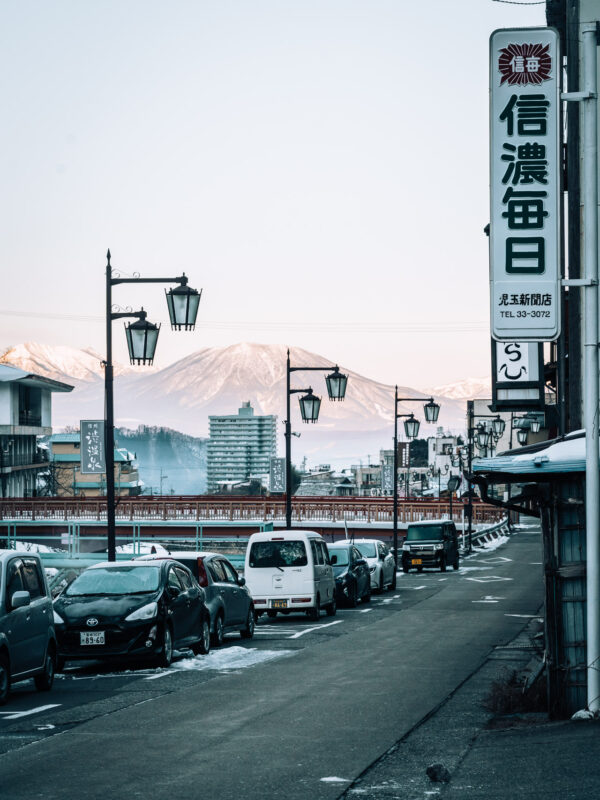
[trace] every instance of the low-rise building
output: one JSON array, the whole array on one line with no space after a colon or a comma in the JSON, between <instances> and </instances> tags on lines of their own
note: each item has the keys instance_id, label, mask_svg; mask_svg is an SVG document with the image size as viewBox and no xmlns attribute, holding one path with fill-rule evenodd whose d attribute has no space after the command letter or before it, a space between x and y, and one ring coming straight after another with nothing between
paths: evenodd
<instances>
[{"instance_id":1,"label":"low-rise building","mask_svg":"<svg viewBox=\"0 0 600 800\"><path fill-rule=\"evenodd\" d=\"M71 392L73 387L64 383L28 372L8 364L0 364L0 497L31 497L38 493L40 475L48 469L48 450L39 446L39 437L50 435L52 431L51 412L51 392Z\"/></svg>"},{"instance_id":2,"label":"low-rise building","mask_svg":"<svg viewBox=\"0 0 600 800\"><path fill-rule=\"evenodd\" d=\"M86 474L81 472L80 432L54 434L51 438L51 462L53 478L53 494L60 496L74 496L97 497L106 495L106 474ZM115 448L114 453L115 496L135 496L141 494L143 483L139 477L135 455L124 448Z\"/></svg>"}]
</instances>

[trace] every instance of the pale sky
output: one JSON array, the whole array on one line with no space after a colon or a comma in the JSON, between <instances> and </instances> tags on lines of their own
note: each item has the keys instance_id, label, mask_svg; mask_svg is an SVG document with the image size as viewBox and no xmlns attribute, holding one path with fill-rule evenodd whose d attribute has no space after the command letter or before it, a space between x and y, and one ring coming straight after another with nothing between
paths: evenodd
<instances>
[{"instance_id":1,"label":"pale sky","mask_svg":"<svg viewBox=\"0 0 600 800\"><path fill-rule=\"evenodd\" d=\"M110 246L114 266L147 277L189 274L191 285L204 291L195 333L173 333L165 324L158 341L157 364L165 365L203 347L250 341L305 347L376 380L420 388L487 374L490 360L487 240L482 231L488 220L488 38L494 28L545 25L544 5L515 5L482 0L204 0L157 2L150 0L4 0L0 5L0 54L3 107L0 156L2 160L0 346L29 341L104 349L104 255ZM145 307L152 322L167 320L163 286L115 288L114 301L124 306ZM122 324L114 323L115 359L127 359Z\"/></svg>"}]
</instances>

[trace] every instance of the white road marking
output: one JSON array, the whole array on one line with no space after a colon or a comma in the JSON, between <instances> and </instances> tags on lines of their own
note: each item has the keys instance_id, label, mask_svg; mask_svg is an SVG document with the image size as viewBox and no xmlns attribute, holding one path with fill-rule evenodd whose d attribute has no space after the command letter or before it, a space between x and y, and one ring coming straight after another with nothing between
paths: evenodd
<instances>
[{"instance_id":1,"label":"white road marking","mask_svg":"<svg viewBox=\"0 0 600 800\"><path fill-rule=\"evenodd\" d=\"M1 718L8 720L17 719L28 716L43 712L50 709L55 708L60 706L62 704L50 704L42 706L29 710L17 712L13 711L4 711L0 712Z\"/></svg>"},{"instance_id":2,"label":"white road marking","mask_svg":"<svg viewBox=\"0 0 600 800\"><path fill-rule=\"evenodd\" d=\"M359 612L362 613L368 613L373 610L371 609L363 609Z\"/></svg>"},{"instance_id":3,"label":"white road marking","mask_svg":"<svg viewBox=\"0 0 600 800\"><path fill-rule=\"evenodd\" d=\"M510 617L521 618L534 619L539 618L539 615L535 614L505 614L505 616Z\"/></svg>"},{"instance_id":4,"label":"white road marking","mask_svg":"<svg viewBox=\"0 0 600 800\"><path fill-rule=\"evenodd\" d=\"M307 633L319 630L328 627L339 624L343 623L343 620L338 620L333 622L317 626L300 631L289 637L291 639L296 639Z\"/></svg>"},{"instance_id":5,"label":"white road marking","mask_svg":"<svg viewBox=\"0 0 600 800\"><path fill-rule=\"evenodd\" d=\"M320 782L339 783L351 783L350 779L345 779L337 777L326 777L319 779L322 781Z\"/></svg>"},{"instance_id":6,"label":"white road marking","mask_svg":"<svg viewBox=\"0 0 600 800\"><path fill-rule=\"evenodd\" d=\"M398 599L402 596L398 595L394 595L394 597L393 595L394 599Z\"/></svg>"},{"instance_id":7,"label":"white road marking","mask_svg":"<svg viewBox=\"0 0 600 800\"><path fill-rule=\"evenodd\" d=\"M513 561L509 558L507 557L497 556L491 559L485 559L483 563L496 564L504 563Z\"/></svg>"},{"instance_id":8,"label":"white road marking","mask_svg":"<svg viewBox=\"0 0 600 800\"><path fill-rule=\"evenodd\" d=\"M473 600L472 603L489 604L494 604L498 602L497 600Z\"/></svg>"},{"instance_id":9,"label":"white road marking","mask_svg":"<svg viewBox=\"0 0 600 800\"><path fill-rule=\"evenodd\" d=\"M162 678L171 675L176 674L173 672L166 671L158 673L146 677L143 679L148 680L154 680Z\"/></svg>"},{"instance_id":10,"label":"white road marking","mask_svg":"<svg viewBox=\"0 0 600 800\"><path fill-rule=\"evenodd\" d=\"M511 581L514 579L505 577L497 576L482 576L481 578L467 577L466 580L482 583L499 582L507 581Z\"/></svg>"}]
</instances>

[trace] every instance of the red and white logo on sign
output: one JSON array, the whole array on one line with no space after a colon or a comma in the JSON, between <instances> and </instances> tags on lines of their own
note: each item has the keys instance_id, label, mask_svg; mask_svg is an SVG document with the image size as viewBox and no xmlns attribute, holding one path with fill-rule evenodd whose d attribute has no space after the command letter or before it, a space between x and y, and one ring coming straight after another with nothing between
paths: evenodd
<instances>
[{"instance_id":1,"label":"red and white logo on sign","mask_svg":"<svg viewBox=\"0 0 600 800\"><path fill-rule=\"evenodd\" d=\"M549 44L511 44L501 49L498 66L502 75L501 84L506 82L510 85L524 85L531 84L538 85L550 78L552 63L549 53Z\"/></svg>"}]
</instances>

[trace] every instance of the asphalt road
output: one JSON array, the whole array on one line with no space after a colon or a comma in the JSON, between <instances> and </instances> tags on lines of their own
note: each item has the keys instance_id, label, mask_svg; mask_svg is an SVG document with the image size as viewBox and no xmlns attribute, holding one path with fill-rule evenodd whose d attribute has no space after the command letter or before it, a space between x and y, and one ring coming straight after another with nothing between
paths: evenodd
<instances>
[{"instance_id":1,"label":"asphalt road","mask_svg":"<svg viewBox=\"0 0 600 800\"><path fill-rule=\"evenodd\" d=\"M352 781L452 693L478 667L494 647L508 643L539 608L542 601L541 545L539 531L522 531L498 550L464 559L460 571L399 574L397 591L374 597L371 603L310 624L304 616L261 618L254 641L244 643L237 635L227 637L225 646L208 657L193 659L186 653L168 670L117 670L114 665L72 664L50 693L36 693L29 682L15 686L12 697L0 713L0 795L4 800L86 798L195 797L304 800L339 797Z\"/></svg>"}]
</instances>

